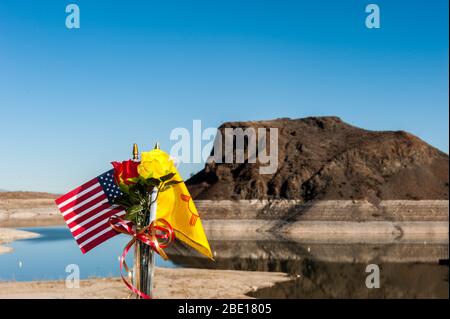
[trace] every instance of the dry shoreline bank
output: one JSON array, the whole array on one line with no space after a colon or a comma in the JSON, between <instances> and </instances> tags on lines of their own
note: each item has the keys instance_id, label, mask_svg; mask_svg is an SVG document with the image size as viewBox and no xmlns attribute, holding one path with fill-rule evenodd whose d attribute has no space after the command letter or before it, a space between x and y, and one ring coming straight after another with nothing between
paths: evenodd
<instances>
[{"instance_id":1,"label":"dry shoreline bank","mask_svg":"<svg viewBox=\"0 0 450 319\"><path fill-rule=\"evenodd\" d=\"M269 237L273 234L280 235L288 239L299 240L337 241L341 240L360 241L374 241L381 240L385 242L404 240L411 240L448 241L449 202L445 200L424 200L420 201L400 200L382 201L376 204L365 201L353 201L345 200L311 202L306 204L293 200L240 200L236 201L224 200L215 201L205 200L197 200L196 204L201 215L206 232L211 236L218 234L223 238L232 237L237 233L241 236L265 235ZM36 207L26 200L17 200L11 205L0 205L0 227L23 227L64 225L64 221L54 204L42 202Z\"/></svg>"},{"instance_id":2,"label":"dry shoreline bank","mask_svg":"<svg viewBox=\"0 0 450 319\"><path fill-rule=\"evenodd\" d=\"M440 243L448 243L449 223L449 200L388 200L374 204L366 201L332 200L306 203L294 200L239 200L235 201L227 200L212 201L208 200L197 200L196 204L201 214L205 230L210 239L259 239L264 238L323 243L331 242L368 243L417 242ZM64 221L51 198L11 199L0 201L0 243L36 236L25 232L15 231L9 228L65 225ZM2 246L0 253L9 252L10 248Z\"/></svg>"},{"instance_id":3,"label":"dry shoreline bank","mask_svg":"<svg viewBox=\"0 0 450 319\"><path fill-rule=\"evenodd\" d=\"M262 220L315 221L350 221L355 222L378 221L449 221L449 200L385 200L375 204L365 200L330 200L316 201L304 203L297 200L197 200L195 202L203 220L218 219L250 220L255 219ZM13 227L27 223L32 225L36 223L52 225L65 224L53 201L32 199L17 199L15 200L0 200L0 227Z\"/></svg>"},{"instance_id":4,"label":"dry shoreline bank","mask_svg":"<svg viewBox=\"0 0 450 319\"><path fill-rule=\"evenodd\" d=\"M174 269L157 267L155 271L155 288L154 297L160 299L182 299L197 298L201 299L222 298L226 299L237 298L252 298L245 295L260 288L270 287L275 284L290 280L289 276L283 273L278 273L218 270L180 268ZM9 298L29 298L33 299L50 298L63 299L67 298L80 299L96 299L100 298L117 299L127 298L129 292L120 278L96 278L94 279L80 280L80 288L67 288L64 281L5 282L0 282L0 299Z\"/></svg>"},{"instance_id":5,"label":"dry shoreline bank","mask_svg":"<svg viewBox=\"0 0 450 319\"><path fill-rule=\"evenodd\" d=\"M253 240L271 240L278 239L312 243L307 248L308 253L322 255L320 249L329 249L341 258L345 257L352 261L357 255L360 260L371 260L373 256L365 250L356 251L354 246L339 245L339 243L379 243L383 244L395 242L439 244L428 248L420 257L422 261L431 262L437 259L443 246L448 245L448 201L384 201L376 205L363 201L326 201L304 204L294 201L196 201L204 227L210 240ZM173 269L157 268L155 298L249 298L246 293L291 279L288 275L281 273L218 270L186 268ZM0 282L0 298L127 298L128 292L119 278L96 278L81 281L81 287L77 289L65 288L65 281L4 282ZM24 227L65 225L63 220L55 205L44 201L35 207L33 203L17 200L11 205L0 204L0 244L15 240L37 236L37 234L3 227ZM396 255L405 255L405 249L409 252L409 246L402 247L395 246L382 258L396 261ZM245 251L257 252L258 248L239 245L233 248L242 246ZM9 247L0 246L0 253L10 251ZM225 256L228 250L217 247ZM333 261L333 254L325 253L329 258ZM322 243L338 244L324 247ZM422 246L418 245L417 249L422 250Z\"/></svg>"},{"instance_id":6,"label":"dry shoreline bank","mask_svg":"<svg viewBox=\"0 0 450 319\"><path fill-rule=\"evenodd\" d=\"M0 254L5 253L7 253L12 251L11 247L2 246L2 244L6 244L16 240L22 239L33 238L38 236L40 235L30 232L26 231L7 228L0 228Z\"/></svg>"}]
</instances>

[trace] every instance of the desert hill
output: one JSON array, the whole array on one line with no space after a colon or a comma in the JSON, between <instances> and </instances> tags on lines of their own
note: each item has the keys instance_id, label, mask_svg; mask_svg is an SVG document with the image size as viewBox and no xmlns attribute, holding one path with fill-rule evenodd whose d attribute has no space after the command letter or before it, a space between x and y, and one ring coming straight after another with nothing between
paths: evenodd
<instances>
[{"instance_id":1,"label":"desert hill","mask_svg":"<svg viewBox=\"0 0 450 319\"><path fill-rule=\"evenodd\" d=\"M278 128L278 170L273 174L267 175L259 174L259 163L212 163L206 164L205 168L188 180L187 184L194 198L199 199L298 199L306 201L318 199L366 199L370 201L397 199L417 200L428 199L449 199L449 156L411 134L403 131L370 131L347 124L337 117L310 117L299 119L289 119L285 118L267 121L241 122L224 123L219 129L223 133L225 128L252 127Z\"/></svg>"},{"instance_id":2,"label":"desert hill","mask_svg":"<svg viewBox=\"0 0 450 319\"><path fill-rule=\"evenodd\" d=\"M37 199L55 199L60 195L42 192L17 191L2 191L0 194L0 200L12 200L10 199L18 200L22 199L26 200Z\"/></svg>"}]
</instances>

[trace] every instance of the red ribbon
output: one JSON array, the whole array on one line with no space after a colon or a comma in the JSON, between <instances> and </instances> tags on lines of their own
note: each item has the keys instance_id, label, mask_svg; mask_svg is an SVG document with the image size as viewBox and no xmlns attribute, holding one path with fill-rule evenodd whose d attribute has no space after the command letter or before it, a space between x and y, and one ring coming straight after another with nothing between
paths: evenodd
<instances>
[{"instance_id":1,"label":"red ribbon","mask_svg":"<svg viewBox=\"0 0 450 319\"><path fill-rule=\"evenodd\" d=\"M134 224L130 221L125 220L117 216L112 216L109 220L110 226L117 232L129 235L133 237L126 245L120 258L120 272L122 280L130 291L145 299L151 299L151 297L137 288L123 276L123 269L124 267L128 274L130 271L125 259L126 256L133 245L137 242L141 242L148 245L165 260L169 259L163 249L169 246L175 238L175 234L171 225L164 219L157 219L137 233L133 228Z\"/></svg>"}]
</instances>

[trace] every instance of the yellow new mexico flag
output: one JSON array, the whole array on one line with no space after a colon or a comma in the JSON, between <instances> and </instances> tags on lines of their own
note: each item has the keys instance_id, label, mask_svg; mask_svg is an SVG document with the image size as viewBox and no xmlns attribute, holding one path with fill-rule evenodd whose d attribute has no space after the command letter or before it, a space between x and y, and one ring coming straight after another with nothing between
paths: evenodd
<instances>
[{"instance_id":1,"label":"yellow new mexico flag","mask_svg":"<svg viewBox=\"0 0 450 319\"><path fill-rule=\"evenodd\" d=\"M162 218L168 221L174 230L176 238L177 238L209 258L214 259L199 216L196 207L184 182L181 182L170 187L169 189L159 193L157 203L157 218ZM174 180L181 181L182 179L177 171L173 179Z\"/></svg>"}]
</instances>

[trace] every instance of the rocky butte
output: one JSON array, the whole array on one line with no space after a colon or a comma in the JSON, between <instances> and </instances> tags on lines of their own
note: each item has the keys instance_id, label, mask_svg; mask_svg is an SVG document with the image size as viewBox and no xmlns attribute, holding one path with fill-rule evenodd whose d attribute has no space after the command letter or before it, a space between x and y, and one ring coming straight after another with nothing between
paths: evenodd
<instances>
[{"instance_id":1,"label":"rocky butte","mask_svg":"<svg viewBox=\"0 0 450 319\"><path fill-rule=\"evenodd\" d=\"M419 138L405 131L370 131L347 124L338 117L309 117L300 119L292 119L284 118L266 121L236 122L225 123L218 128L223 134L224 128L278 128L278 170L273 174L265 175L259 173L258 163L207 163L205 168L188 180L187 184L194 198L198 200L216 200L285 199L306 202L317 200L365 200L374 203L384 200L449 200L449 159L448 155L423 141Z\"/></svg>"}]
</instances>

